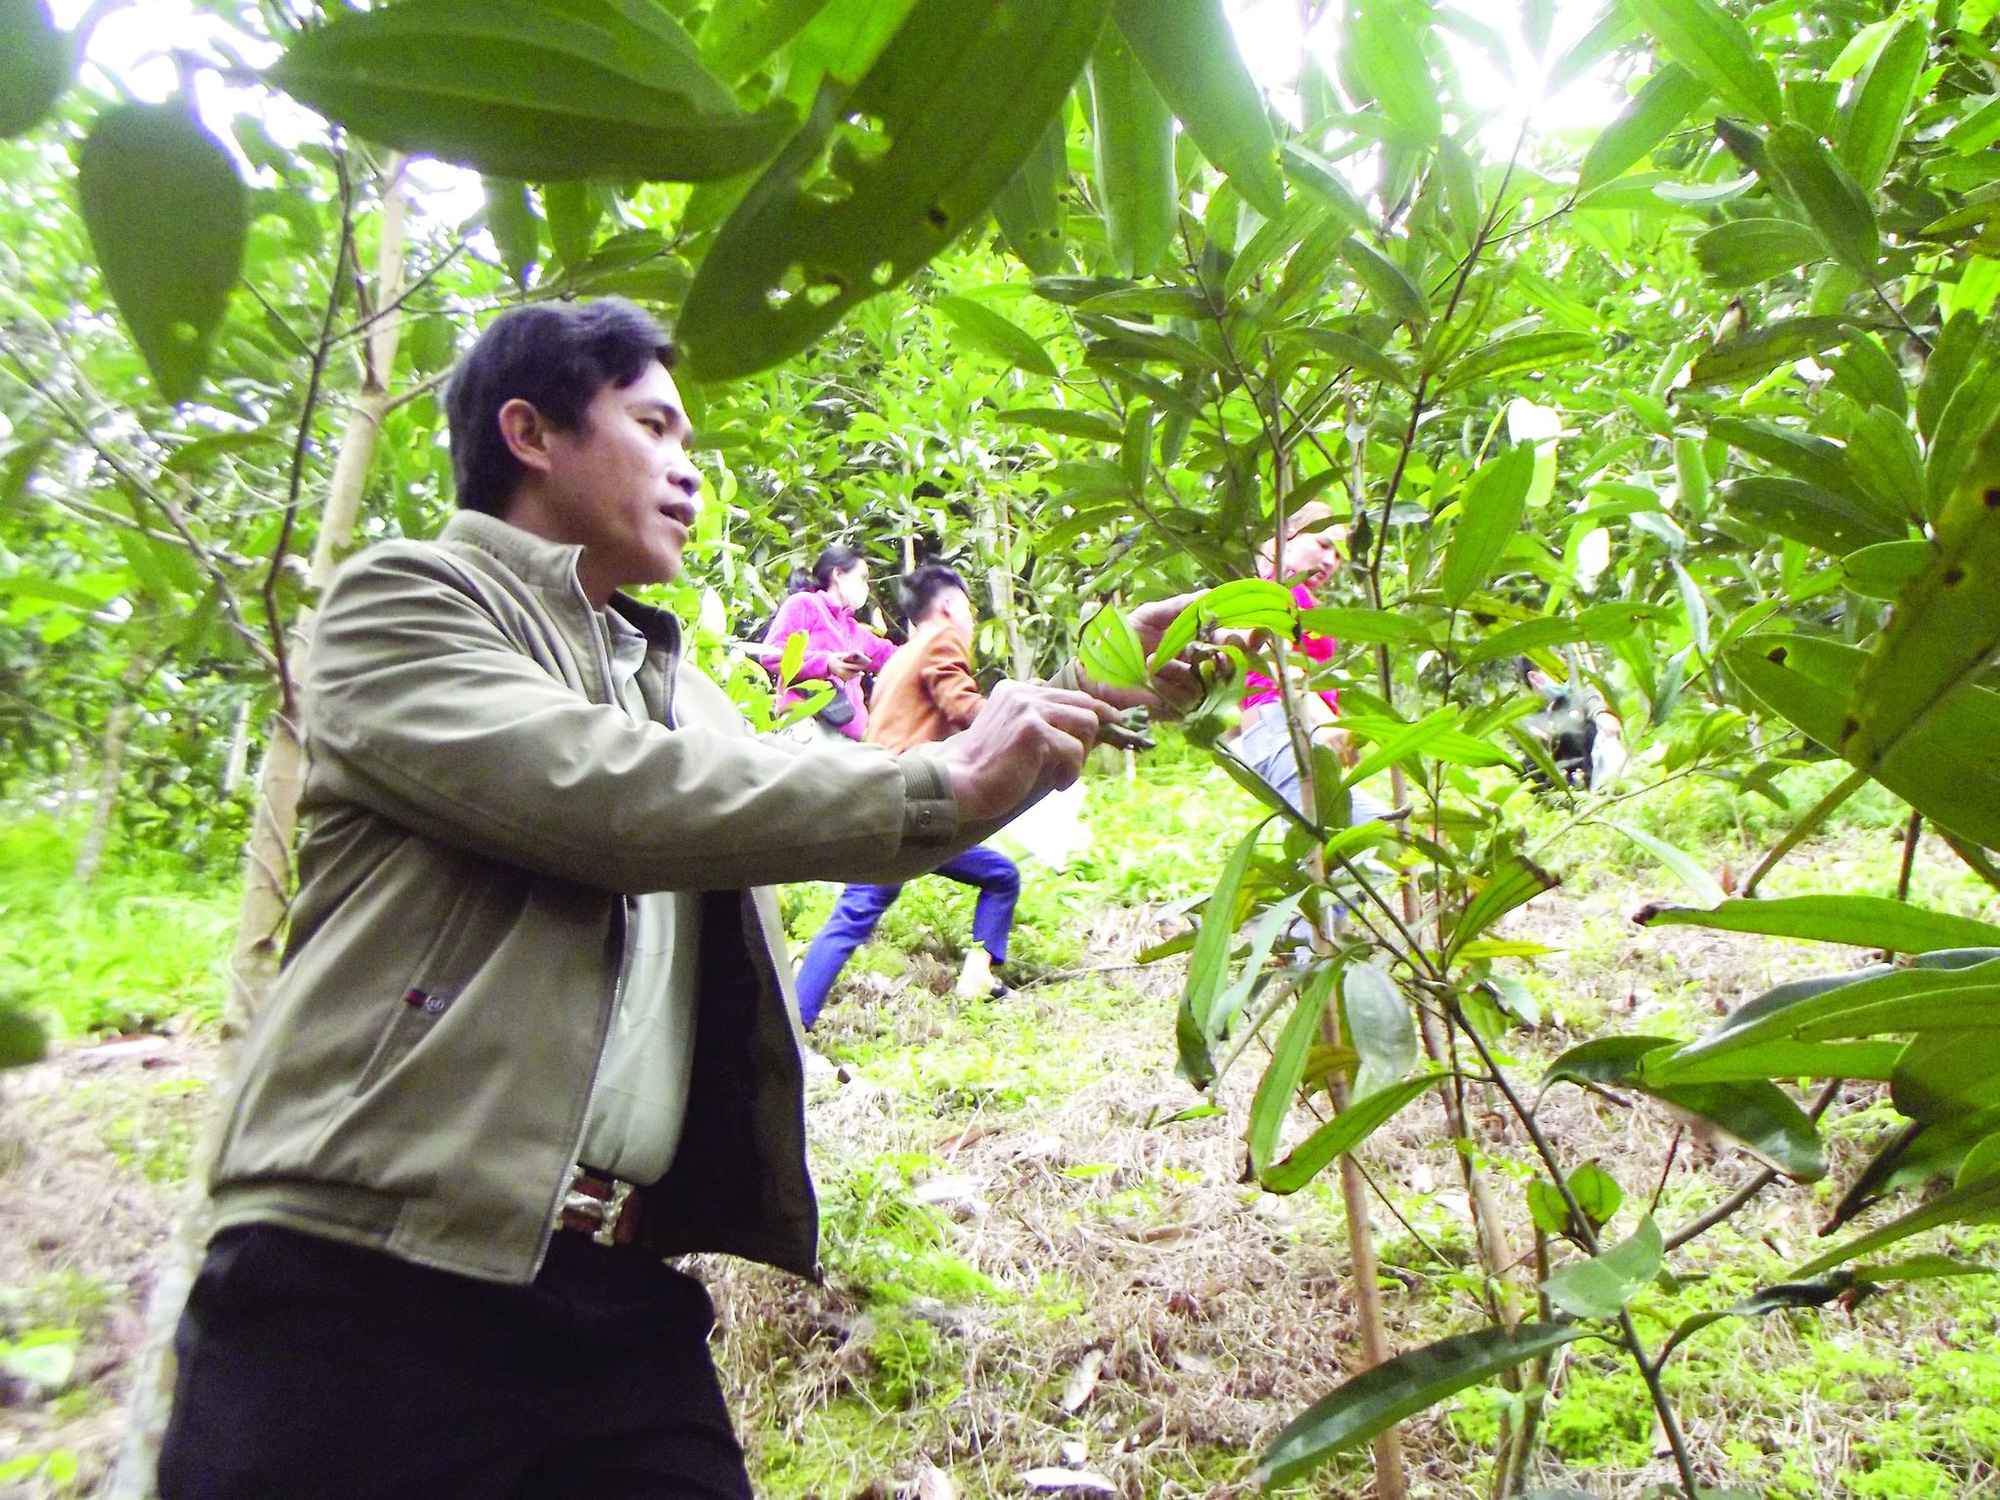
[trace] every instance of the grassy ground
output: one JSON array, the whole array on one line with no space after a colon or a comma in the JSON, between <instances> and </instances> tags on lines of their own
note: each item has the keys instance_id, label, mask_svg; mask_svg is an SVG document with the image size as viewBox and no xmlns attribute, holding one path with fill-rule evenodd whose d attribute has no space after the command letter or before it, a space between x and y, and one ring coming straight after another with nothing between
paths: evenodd
<instances>
[{"instance_id":1,"label":"grassy ground","mask_svg":"<svg viewBox=\"0 0 2000 1500\"><path fill-rule=\"evenodd\" d=\"M1328 1182L1280 1199L1239 1183L1252 1066L1225 1080L1211 1109L1172 1069L1176 964L1134 967L1137 949L1177 928L1174 904L1203 891L1246 804L1220 777L1168 766L1130 786L1114 774L1091 782L1092 849L1063 876L1030 873L1017 962L1030 981L1000 1003L959 1006L947 993L968 922L969 896L944 881L917 881L851 970L818 1036L846 1073L809 1100L828 1280L816 1288L740 1263L705 1266L721 1313L717 1348L759 1488L775 1500L1018 1495L1036 1481L1140 1497L1246 1494L1255 1452L1294 1413L1354 1370L1358 1348L1339 1197ZM214 1053L206 1022L155 1038L100 1039L211 1007L232 902L224 888L188 889L165 868L118 868L88 895L67 888L61 835L39 826L0 835L0 981L40 1002L71 1037L50 1062L0 1080L0 1493L87 1494L111 1448L153 1250L167 1228L206 1100ZM1953 1281L1835 1309L1718 1325L1699 1337L1666 1376L1703 1466L1754 1493L1785 1498L2000 1496L2000 1318L1987 1283ZM1551 1020L1505 1039L1522 1075L1592 1028L1690 1034L1768 983L1847 961L1822 950L1684 929L1638 932L1627 917L1644 899L1679 895L1672 877L1610 829L1589 826L1561 838L1563 886L1516 914L1508 930L1562 949L1516 971ZM1367 1148L1394 1342L1417 1343L1479 1324L1467 1207L1440 1111L1424 1099ZM1540 1485L1634 1500L1668 1477L1638 1376L1596 1345L1576 1345L1556 1368ZM1772 1189L1753 1211L1676 1258L1688 1288L1643 1296L1635 1310L1649 1337L1689 1311L1724 1306L1808 1256L1833 1191L1824 1185ZM1543 1116L1573 1160L1595 1158L1627 1188L1622 1234L1661 1181L1675 1122L1567 1089L1551 1094ZM1405 1426L1417 1496L1482 1495L1503 1393L1482 1387ZM1885 890L1894 886L1897 812L1888 802L1856 806L1839 832L1803 848L1770 889ZM1667 791L1621 816L1740 872L1771 825L1761 806ZM1684 1223L1755 1169L1733 1149L1684 1137L1659 1190L1661 1224ZM1518 1149L1485 1110L1475 1116L1518 1245L1526 1246ZM1988 894L1927 848L1916 887L1939 906L1990 912ZM1854 1085L1831 1136L1840 1181L1882 1124ZM1335 1464L1288 1494L1360 1494L1366 1464ZM804 886L786 894L794 934L812 931L832 893ZM1996 1237L1983 1230L1949 1237L1972 1251Z\"/></svg>"}]
</instances>

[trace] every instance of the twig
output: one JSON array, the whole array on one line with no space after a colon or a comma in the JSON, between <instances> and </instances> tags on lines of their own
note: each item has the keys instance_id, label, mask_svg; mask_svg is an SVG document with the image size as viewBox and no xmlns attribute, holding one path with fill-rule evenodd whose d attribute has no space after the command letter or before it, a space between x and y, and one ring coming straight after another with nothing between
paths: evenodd
<instances>
[{"instance_id":1,"label":"twig","mask_svg":"<svg viewBox=\"0 0 2000 1500\"><path fill-rule=\"evenodd\" d=\"M1870 778L1870 773L1858 769L1853 771L1804 814L1800 819L1769 852L1746 879L1739 893L1744 899L1753 896L1761 880L1795 847L1819 827L1822 822Z\"/></svg>"}]
</instances>

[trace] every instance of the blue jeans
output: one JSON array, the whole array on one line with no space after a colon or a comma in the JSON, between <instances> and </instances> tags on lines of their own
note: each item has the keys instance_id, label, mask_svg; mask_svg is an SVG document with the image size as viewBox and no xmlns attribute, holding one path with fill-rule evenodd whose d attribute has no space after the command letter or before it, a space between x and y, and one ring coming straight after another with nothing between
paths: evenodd
<instances>
[{"instance_id":1,"label":"blue jeans","mask_svg":"<svg viewBox=\"0 0 2000 1500\"><path fill-rule=\"evenodd\" d=\"M813 940L801 964L796 983L802 1024L809 1029L814 1025L841 970L854 951L870 938L880 919L901 893L902 885L853 885L845 886L828 921ZM1005 856L985 846L973 846L937 867L933 873L979 889L973 922L973 938L983 946L996 964L1004 961L1020 884L1019 869Z\"/></svg>"},{"instance_id":2,"label":"blue jeans","mask_svg":"<svg viewBox=\"0 0 2000 1500\"><path fill-rule=\"evenodd\" d=\"M1233 752L1297 810L1305 814L1299 768L1284 713L1273 705L1266 707L1237 741ZM1356 788L1350 791L1350 823L1354 825L1387 817L1392 809L1374 797Z\"/></svg>"}]
</instances>

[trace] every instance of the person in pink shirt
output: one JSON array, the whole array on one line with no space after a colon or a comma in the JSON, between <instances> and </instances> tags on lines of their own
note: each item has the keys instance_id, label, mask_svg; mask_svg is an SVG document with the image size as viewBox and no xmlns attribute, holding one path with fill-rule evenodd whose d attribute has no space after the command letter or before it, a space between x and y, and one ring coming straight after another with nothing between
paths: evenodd
<instances>
[{"instance_id":1,"label":"person in pink shirt","mask_svg":"<svg viewBox=\"0 0 2000 1500\"><path fill-rule=\"evenodd\" d=\"M862 624L855 615L870 599L868 562L857 549L837 542L824 548L813 565L808 587L800 587L783 602L766 633L760 659L776 675L790 637L804 633L807 649L794 681L813 679L834 682L837 693L803 728L812 737L862 741L868 723L862 676L881 670L895 649L893 644ZM782 694L780 712L807 696L795 686Z\"/></svg>"},{"instance_id":2,"label":"person in pink shirt","mask_svg":"<svg viewBox=\"0 0 2000 1500\"><path fill-rule=\"evenodd\" d=\"M1246 691L1231 749L1298 810L1304 811L1302 784L1277 681L1252 669L1245 674ZM1294 600L1303 610L1320 604L1319 592L1330 584L1341 566L1342 531L1332 524L1332 511L1322 504L1310 504L1287 518L1284 536L1267 542L1260 559L1260 573L1291 585ZM1316 742L1331 744L1345 764L1353 765L1355 758L1344 733L1335 726L1339 708L1337 691L1324 689L1304 696L1308 735ZM1295 645L1315 665L1333 660L1338 645L1333 638L1302 630ZM1352 793L1351 820L1356 823L1389 815L1388 807L1359 790Z\"/></svg>"}]
</instances>

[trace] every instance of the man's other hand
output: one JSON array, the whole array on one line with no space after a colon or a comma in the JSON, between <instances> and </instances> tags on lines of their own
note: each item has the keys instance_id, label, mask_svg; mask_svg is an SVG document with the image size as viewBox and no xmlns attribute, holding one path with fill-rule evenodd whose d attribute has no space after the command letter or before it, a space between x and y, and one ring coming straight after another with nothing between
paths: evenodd
<instances>
[{"instance_id":1,"label":"man's other hand","mask_svg":"<svg viewBox=\"0 0 2000 1500\"><path fill-rule=\"evenodd\" d=\"M1103 726L1115 717L1114 707L1089 693L1007 680L997 687L969 728L944 742L943 757L962 819L984 821L1007 817L1048 792L1074 782Z\"/></svg>"}]
</instances>

